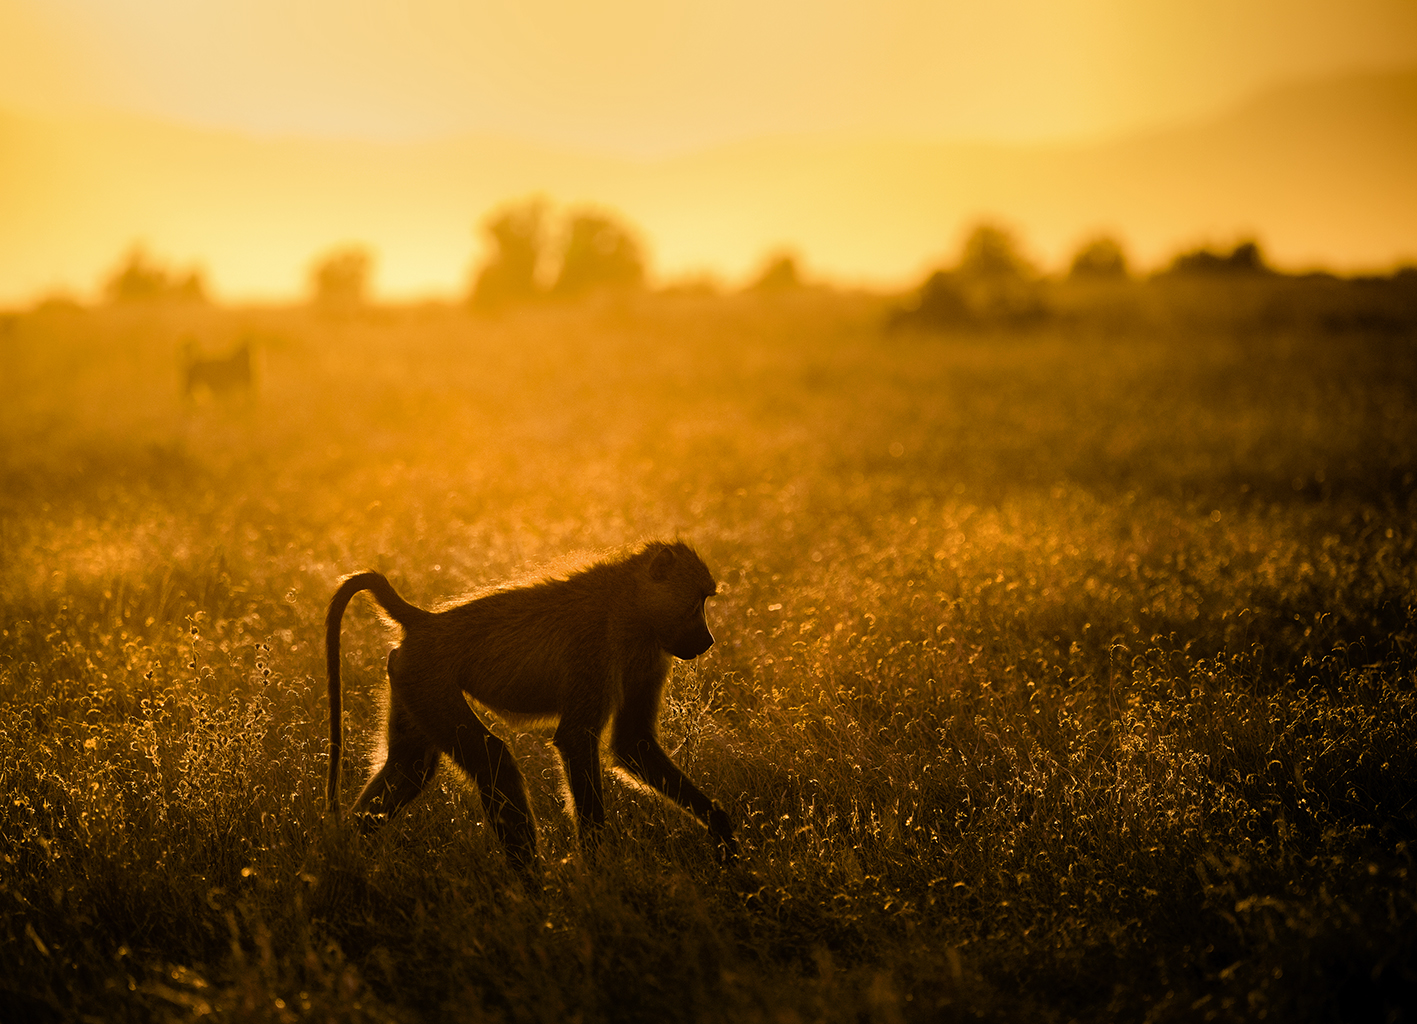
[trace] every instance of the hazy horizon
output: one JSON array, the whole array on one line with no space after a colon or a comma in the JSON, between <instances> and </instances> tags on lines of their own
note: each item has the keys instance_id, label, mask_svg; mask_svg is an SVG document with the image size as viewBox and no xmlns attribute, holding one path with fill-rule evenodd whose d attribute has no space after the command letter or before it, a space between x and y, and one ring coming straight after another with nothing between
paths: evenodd
<instances>
[{"instance_id":1,"label":"hazy horizon","mask_svg":"<svg viewBox=\"0 0 1417 1024\"><path fill-rule=\"evenodd\" d=\"M472 7L429 0L408 7L215 3L192 9L102 1L0 7L0 302L12 304L60 290L85 297L135 242L173 266L201 265L215 297L285 301L303 293L308 264L332 246L358 242L376 254L373 287L381 299L460 295L485 250L477 226L496 206L538 193L563 206L604 206L642 232L656 282L706 274L738 284L773 250L795 250L811 276L844 284L902 288L953 255L970 224L991 219L1013 229L1039 266L1056 270L1086 237L1105 231L1123 240L1138 267L1156 267L1180 249L1256 237L1281 267L1376 271L1417 258L1417 192L1406 180L1417 156L1417 9L1394 1L1127 5L1116 0L1014 1L985 10L904 0L868 7L689 5L670 11L636 0L619 0L590 14L560 0Z\"/></svg>"},{"instance_id":2,"label":"hazy horizon","mask_svg":"<svg viewBox=\"0 0 1417 1024\"><path fill-rule=\"evenodd\" d=\"M263 0L220 0L192 8L152 0L14 1L0 8L0 108L48 116L103 110L258 138L436 142L471 135L509 137L552 148L617 158L668 158L753 139L806 133L956 142L1092 142L1216 115L1246 98L1286 83L1417 65L1417 10L1401 0L1318 0L1128 4L1119 0L1011 0L985 8L920 0L821 5L792 0L765 8L740 2L662 6L640 0L612 0L589 11L565 0L468 5L442 0L349 8L332 0L311 0L295 7Z\"/></svg>"}]
</instances>

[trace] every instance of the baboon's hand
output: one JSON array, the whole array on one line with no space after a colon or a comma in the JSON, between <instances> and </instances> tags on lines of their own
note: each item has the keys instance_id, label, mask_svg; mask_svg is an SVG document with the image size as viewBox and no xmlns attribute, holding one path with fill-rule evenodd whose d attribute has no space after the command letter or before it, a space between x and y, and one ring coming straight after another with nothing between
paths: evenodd
<instances>
[{"instance_id":1,"label":"baboon's hand","mask_svg":"<svg viewBox=\"0 0 1417 1024\"><path fill-rule=\"evenodd\" d=\"M716 856L720 865L726 865L737 859L738 847L732 822L727 814L716 802L709 813L707 825L710 833L716 841Z\"/></svg>"}]
</instances>

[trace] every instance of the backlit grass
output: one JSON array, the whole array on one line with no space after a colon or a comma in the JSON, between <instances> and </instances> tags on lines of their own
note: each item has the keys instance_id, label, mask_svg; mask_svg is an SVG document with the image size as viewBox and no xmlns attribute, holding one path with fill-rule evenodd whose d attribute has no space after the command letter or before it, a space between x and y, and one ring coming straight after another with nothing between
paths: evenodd
<instances>
[{"instance_id":1,"label":"backlit grass","mask_svg":"<svg viewBox=\"0 0 1417 1024\"><path fill-rule=\"evenodd\" d=\"M1411 1010L1417 971L1414 553L1417 355L1410 333L1176 312L1004 334L887 334L882 300L806 291L757 297L647 297L473 317L455 308L383 310L360 317L170 306L34 311L0 329L0 1019L500 1020L1376 1019ZM320 623L338 577L375 567L421 605L654 536L692 541L722 581L709 613L718 645L676 673L661 727L678 762L742 823L743 864L720 871L702 829L648 796L611 784L607 844L592 864L577 855L547 738L498 727L522 757L540 827L545 874L536 886L518 881L483 823L477 797L450 776L371 843L332 833L324 822L325 706ZM387 635L361 598L344 620L349 803L373 749ZM258 384L252 397L181 399L179 351L190 334L211 351L254 337Z\"/></svg>"}]
</instances>

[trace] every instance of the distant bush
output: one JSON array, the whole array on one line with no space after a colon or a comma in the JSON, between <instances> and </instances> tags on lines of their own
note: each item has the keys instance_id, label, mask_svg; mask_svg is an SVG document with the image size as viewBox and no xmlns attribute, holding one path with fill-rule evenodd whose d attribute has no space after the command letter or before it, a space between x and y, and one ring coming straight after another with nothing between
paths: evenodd
<instances>
[{"instance_id":1,"label":"distant bush","mask_svg":"<svg viewBox=\"0 0 1417 1024\"><path fill-rule=\"evenodd\" d=\"M966 326L974 323L975 319L955 274L944 270L934 271L907 301L905 305L894 312L891 319L892 326L914 326L937 328Z\"/></svg>"},{"instance_id":2,"label":"distant bush","mask_svg":"<svg viewBox=\"0 0 1417 1024\"><path fill-rule=\"evenodd\" d=\"M1128 261L1120 243L1110 236L1102 235L1085 242L1077 251L1072 259L1068 275L1070 280L1119 280L1129 277Z\"/></svg>"},{"instance_id":3,"label":"distant bush","mask_svg":"<svg viewBox=\"0 0 1417 1024\"><path fill-rule=\"evenodd\" d=\"M1165 273L1181 276L1230 275L1248 275L1271 273L1255 240L1246 240L1236 245L1232 251L1225 254L1202 248L1178 255Z\"/></svg>"},{"instance_id":4,"label":"distant bush","mask_svg":"<svg viewBox=\"0 0 1417 1024\"><path fill-rule=\"evenodd\" d=\"M542 293L537 281L537 271L545 256L546 244L546 201L538 197L507 205L493 212L483 223L483 231L492 240L493 252L477 275L470 298L475 308L490 309L534 299Z\"/></svg>"},{"instance_id":5,"label":"distant bush","mask_svg":"<svg viewBox=\"0 0 1417 1024\"><path fill-rule=\"evenodd\" d=\"M540 196L504 206L489 216L482 226L494 250L476 276L470 301L475 308L489 310L550 297L571 298L605 288L638 288L645 282L645 250L637 232L610 212L586 208L568 213L559 226L548 216L548 202Z\"/></svg>"},{"instance_id":6,"label":"distant bush","mask_svg":"<svg viewBox=\"0 0 1417 1024\"><path fill-rule=\"evenodd\" d=\"M348 309L360 307L367 301L373 259L369 251L360 245L347 245L332 250L313 261L309 273L309 282L312 301L321 307L337 309Z\"/></svg>"},{"instance_id":7,"label":"distant bush","mask_svg":"<svg viewBox=\"0 0 1417 1024\"><path fill-rule=\"evenodd\" d=\"M779 252L768 257L763 267L750 286L751 290L762 292L779 292L792 290L802 287L802 280L796 256L789 252Z\"/></svg>"},{"instance_id":8,"label":"distant bush","mask_svg":"<svg viewBox=\"0 0 1417 1024\"><path fill-rule=\"evenodd\" d=\"M1329 335L1365 334L1371 336L1385 335L1395 338L1410 338L1417 329L1417 270L1401 267L1389 276L1362 276L1344 279L1329 274L1315 273L1293 278L1274 274L1271 279L1283 298L1270 304L1271 322L1316 328Z\"/></svg>"},{"instance_id":9,"label":"distant bush","mask_svg":"<svg viewBox=\"0 0 1417 1024\"><path fill-rule=\"evenodd\" d=\"M170 270L150 257L141 246L134 245L104 283L104 295L112 302L159 301L168 300L205 301L205 287L200 271L192 267L184 275Z\"/></svg>"},{"instance_id":10,"label":"distant bush","mask_svg":"<svg viewBox=\"0 0 1417 1024\"><path fill-rule=\"evenodd\" d=\"M709 297L722 295L725 289L723 283L714 273L707 271L696 271L666 282L659 288L660 294L681 297Z\"/></svg>"},{"instance_id":11,"label":"distant bush","mask_svg":"<svg viewBox=\"0 0 1417 1024\"><path fill-rule=\"evenodd\" d=\"M32 308L34 312L44 314L55 314L66 315L83 311L83 305L73 296L64 290L60 290L43 295L34 303Z\"/></svg>"},{"instance_id":12,"label":"distant bush","mask_svg":"<svg viewBox=\"0 0 1417 1024\"><path fill-rule=\"evenodd\" d=\"M890 315L889 326L934 329L957 327L1020 326L1038 321L1046 315L1036 270L1022 253L1012 233L996 224L983 223L975 227L965 241L956 270L935 270L905 304Z\"/></svg>"},{"instance_id":13,"label":"distant bush","mask_svg":"<svg viewBox=\"0 0 1417 1024\"><path fill-rule=\"evenodd\" d=\"M643 284L645 273L643 246L633 231L607 212L584 210L571 215L558 275L551 292L559 296L574 296L602 288L637 288Z\"/></svg>"},{"instance_id":14,"label":"distant bush","mask_svg":"<svg viewBox=\"0 0 1417 1024\"><path fill-rule=\"evenodd\" d=\"M997 225L985 222L975 227L964 243L958 270L961 276L978 280L1026 280L1036 276L1036 272L1029 261L1021 254L1017 241L1011 232Z\"/></svg>"}]
</instances>

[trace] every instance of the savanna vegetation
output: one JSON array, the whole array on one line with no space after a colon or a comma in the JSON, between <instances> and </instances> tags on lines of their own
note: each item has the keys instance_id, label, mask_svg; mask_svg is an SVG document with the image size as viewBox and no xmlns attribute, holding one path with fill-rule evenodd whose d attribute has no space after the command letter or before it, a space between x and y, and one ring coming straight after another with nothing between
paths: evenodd
<instances>
[{"instance_id":1,"label":"savanna vegetation","mask_svg":"<svg viewBox=\"0 0 1417 1024\"><path fill-rule=\"evenodd\" d=\"M1135 283L1104 245L1069 282L961 286L933 319L924 289L905 302L794 286L727 295L630 293L476 314L465 308L253 309L136 301L88 311L54 303L0 324L0 1011L3 1020L777 1021L1411 1019L1417 975L1417 551L1417 356L1409 284L1180 273ZM542 872L523 880L490 836L475 795L451 775L372 841L334 832L326 820L323 613L340 576L373 567L424 606L654 536L691 540L720 578L711 653L676 668L661 728L678 762L741 822L742 862L722 870L701 827L648 795L612 782L606 842L592 863L578 855L547 738L498 726L524 763L541 832ZM345 618L346 746L359 766L376 757L377 696L390 635L361 599ZM183 397L181 346L191 336L212 352L248 338L257 357L251 391Z\"/></svg>"}]
</instances>

